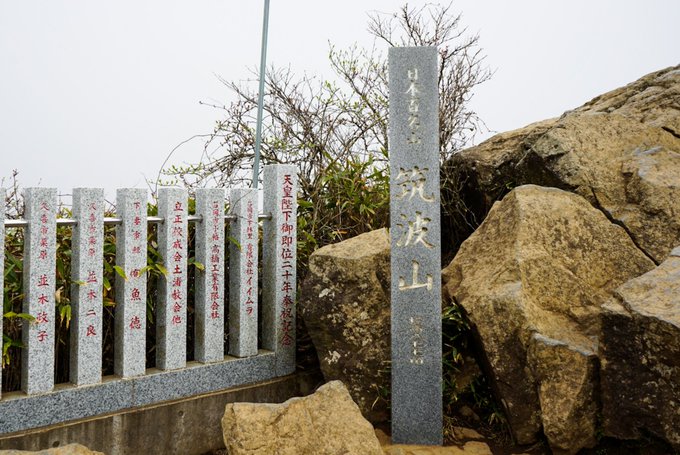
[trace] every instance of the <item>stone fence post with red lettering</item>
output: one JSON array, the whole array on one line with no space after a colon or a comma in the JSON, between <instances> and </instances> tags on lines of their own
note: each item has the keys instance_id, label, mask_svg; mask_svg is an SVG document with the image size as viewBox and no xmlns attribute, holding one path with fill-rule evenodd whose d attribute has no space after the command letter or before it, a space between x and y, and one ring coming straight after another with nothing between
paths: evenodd
<instances>
[{"instance_id":1,"label":"stone fence post with red lettering","mask_svg":"<svg viewBox=\"0 0 680 455\"><path fill-rule=\"evenodd\" d=\"M147 191L142 189L119 189L117 193L116 206L118 217L122 219L122 223L116 227L116 264L123 270L125 277L117 275L115 283L116 302L114 331L115 335L114 364L114 373L120 377L127 378L144 375L146 367L146 308L147 278L144 269L147 264Z\"/></svg>"},{"instance_id":2,"label":"stone fence post with red lettering","mask_svg":"<svg viewBox=\"0 0 680 455\"><path fill-rule=\"evenodd\" d=\"M196 190L196 215L200 217L202 221L196 225L196 261L204 266L196 271L195 294L195 337L194 354L197 361L204 363L224 361L225 294L225 223L224 219L225 191L220 188Z\"/></svg>"},{"instance_id":3,"label":"stone fence post with red lettering","mask_svg":"<svg viewBox=\"0 0 680 455\"><path fill-rule=\"evenodd\" d=\"M276 363L275 370L277 375L289 374L295 371L295 354L296 350L295 339L296 271L297 215L297 167L290 165L272 165L264 167L263 187L264 191L264 212L271 215L271 219L263 224L263 310L262 339L264 348L276 352Z\"/></svg>"},{"instance_id":4,"label":"stone fence post with red lettering","mask_svg":"<svg viewBox=\"0 0 680 455\"><path fill-rule=\"evenodd\" d=\"M143 189L118 189L116 197L116 216L104 217L104 189L76 188L73 193L73 218L58 218L57 189L28 188L25 192L25 219L5 220L5 214L0 212L0 240L7 228L24 230L23 264L24 299L22 311L32 317L23 321L22 340L21 387L25 393L0 396L0 435L61 423L265 381L293 373L296 367L295 324L296 311L297 167L286 165L273 165L264 167L264 208L260 214L257 191L249 189L230 192L230 212L225 215L225 189L197 189L195 215L189 215L188 191L177 188L159 188L158 216L147 216L147 191ZM55 369L64 364L56 362L55 348L58 323L55 298L57 282L57 226L65 237L71 228L71 319L68 337L69 383L55 385ZM102 378L104 330L109 325L104 308L105 225L115 226L115 286L113 375ZM147 306L147 269L149 224L157 225L157 249L163 264L155 308ZM192 284L195 288L193 361L187 363L187 327L192 327L187 296ZM147 315L155 317L156 345L147 347ZM189 264L189 223L195 223L195 264ZM156 352L156 368L146 369L148 352ZM0 286L3 279L5 248L0 251ZM230 273L229 297L225 296L226 273ZM258 279L258 257L262 255L262 280ZM229 269L225 265L226 248L231 247ZM260 225L262 229L262 253L258 252ZM190 267L195 267L195 280L190 282ZM229 237L225 233L225 220L229 220ZM225 355L227 338L229 353Z\"/></svg>"},{"instance_id":5,"label":"stone fence post with red lettering","mask_svg":"<svg viewBox=\"0 0 680 455\"><path fill-rule=\"evenodd\" d=\"M253 356L258 353L258 240L259 233L258 224L258 211L257 189L231 189L230 194L230 214L235 217L230 226L231 239L229 260L230 266L229 304L229 354L236 357L244 357Z\"/></svg>"},{"instance_id":6,"label":"stone fence post with red lettering","mask_svg":"<svg viewBox=\"0 0 680 455\"><path fill-rule=\"evenodd\" d=\"M27 188L24 193L25 205L25 218L28 222L25 235L24 254L24 296L23 312L32 315L33 321L24 320L22 331L22 389L28 394L36 394L50 392L54 385L55 324L56 215L57 207L57 192L55 188Z\"/></svg>"},{"instance_id":7,"label":"stone fence post with red lettering","mask_svg":"<svg viewBox=\"0 0 680 455\"><path fill-rule=\"evenodd\" d=\"M77 385L95 384L101 382L103 309L102 302L103 269L104 207L104 189L84 188L75 188L73 194L73 217L77 224L74 226L71 245L72 253L71 269L72 285L71 289L72 311L72 321L70 327L70 381Z\"/></svg>"},{"instance_id":8,"label":"stone fence post with red lettering","mask_svg":"<svg viewBox=\"0 0 680 455\"><path fill-rule=\"evenodd\" d=\"M188 232L188 191L180 188L160 188L158 195L158 214L163 220L158 226L158 251L162 258L166 273L161 277L156 319L157 324L156 357L156 366L163 370L172 370L186 367L187 301L187 260L188 248L187 244Z\"/></svg>"}]
</instances>

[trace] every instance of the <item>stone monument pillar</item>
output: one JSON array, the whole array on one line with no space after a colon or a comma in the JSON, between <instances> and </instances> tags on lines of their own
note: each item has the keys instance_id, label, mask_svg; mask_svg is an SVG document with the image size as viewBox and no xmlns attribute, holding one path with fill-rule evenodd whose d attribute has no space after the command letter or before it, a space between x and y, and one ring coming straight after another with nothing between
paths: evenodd
<instances>
[{"instance_id":1,"label":"stone monument pillar","mask_svg":"<svg viewBox=\"0 0 680 455\"><path fill-rule=\"evenodd\" d=\"M442 421L441 277L440 204L439 175L439 118L437 49L433 47L389 48L389 129L391 237L391 281L392 439L396 443L439 445L443 444Z\"/></svg>"}]
</instances>

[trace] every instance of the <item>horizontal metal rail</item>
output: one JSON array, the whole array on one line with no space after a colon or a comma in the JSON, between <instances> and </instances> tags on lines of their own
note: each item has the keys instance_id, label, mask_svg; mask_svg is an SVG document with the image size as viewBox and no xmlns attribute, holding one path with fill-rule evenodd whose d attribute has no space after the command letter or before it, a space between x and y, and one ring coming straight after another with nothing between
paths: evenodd
<instances>
[{"instance_id":1,"label":"horizontal metal rail","mask_svg":"<svg viewBox=\"0 0 680 455\"><path fill-rule=\"evenodd\" d=\"M7 219L4 223L6 228L22 228L28 226L28 221L21 219ZM57 226L76 226L78 221L73 219L59 218L56 221ZM117 225L122 224L123 220L121 218L111 217L104 217L104 225ZM163 217L150 216L146 218L148 223L159 224L165 222ZM203 217L191 215L186 218L190 222L201 222ZM265 220L269 220L272 218L271 214L261 214L257 216L259 221ZM237 217L234 215L224 215L224 219L227 221L236 221Z\"/></svg>"}]
</instances>

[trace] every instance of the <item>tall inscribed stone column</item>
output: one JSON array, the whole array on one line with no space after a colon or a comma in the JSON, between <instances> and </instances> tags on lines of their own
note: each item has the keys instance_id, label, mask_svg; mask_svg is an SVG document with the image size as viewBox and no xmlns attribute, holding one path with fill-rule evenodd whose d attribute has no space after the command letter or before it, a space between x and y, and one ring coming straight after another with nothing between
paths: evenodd
<instances>
[{"instance_id":1,"label":"tall inscribed stone column","mask_svg":"<svg viewBox=\"0 0 680 455\"><path fill-rule=\"evenodd\" d=\"M389 48L389 127L391 242L391 289L392 437L394 443L438 445L443 444L442 421L441 282L440 200L439 181L439 118L437 49L433 47Z\"/></svg>"}]
</instances>

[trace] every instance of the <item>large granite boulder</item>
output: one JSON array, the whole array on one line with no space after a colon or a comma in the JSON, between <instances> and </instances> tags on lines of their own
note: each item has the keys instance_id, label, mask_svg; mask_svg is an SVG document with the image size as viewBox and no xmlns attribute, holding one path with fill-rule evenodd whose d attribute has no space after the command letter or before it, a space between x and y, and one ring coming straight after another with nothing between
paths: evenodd
<instances>
[{"instance_id":1,"label":"large granite boulder","mask_svg":"<svg viewBox=\"0 0 680 455\"><path fill-rule=\"evenodd\" d=\"M317 351L322 372L326 381L341 380L348 388L352 397L367 418L374 423L387 421L389 414L384 400L379 400L380 391L389 389L388 363L390 359L390 245L389 236L385 228L360 235L336 244L326 246L314 252L309 259L309 271L300 291L299 310Z\"/></svg>"},{"instance_id":2,"label":"large granite boulder","mask_svg":"<svg viewBox=\"0 0 680 455\"><path fill-rule=\"evenodd\" d=\"M384 455L371 423L364 418L343 384L339 381L333 381L321 387L312 395L300 398L293 398L282 404L234 403L227 405L222 420L223 435L226 448L230 455L335 455L339 454L354 455Z\"/></svg>"},{"instance_id":3,"label":"large granite boulder","mask_svg":"<svg viewBox=\"0 0 680 455\"><path fill-rule=\"evenodd\" d=\"M638 438L645 431L664 439L680 452L680 247L673 250L668 259L655 269L626 283L617 289L611 301L603 307L601 350L602 364L601 378L604 427L604 434L622 439Z\"/></svg>"},{"instance_id":4,"label":"large granite boulder","mask_svg":"<svg viewBox=\"0 0 680 455\"><path fill-rule=\"evenodd\" d=\"M494 206L476 232L464 242L455 258L443 272L444 298L454 300L466 310L486 356L486 366L493 384L504 406L513 434L519 444L535 442L543 429L554 452L571 454L596 443L598 371L597 356L601 309L619 285L652 269L655 264L638 249L624 229L612 223L582 197L559 189L529 185L516 188Z\"/></svg>"},{"instance_id":5,"label":"large granite boulder","mask_svg":"<svg viewBox=\"0 0 680 455\"><path fill-rule=\"evenodd\" d=\"M658 264L665 258L680 238L680 115L680 65L650 74L628 85L598 97L581 107L565 113L562 117L533 124L518 130L497 135L485 142L455 155L447 164L448 174L443 180L456 183L451 200L461 200L464 207L455 211L464 219L453 222L457 226L476 225L483 219L493 203L515 186L530 184L555 187L579 194L604 213L614 222L625 228L635 243Z\"/></svg>"}]
</instances>

